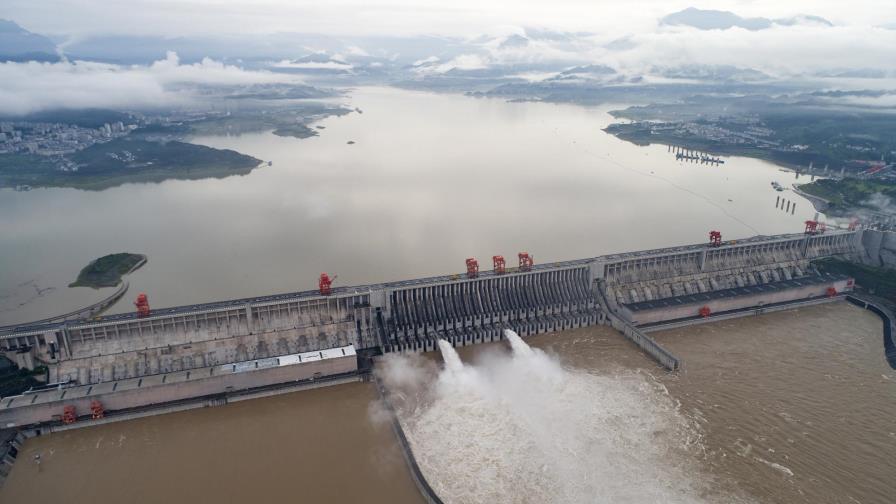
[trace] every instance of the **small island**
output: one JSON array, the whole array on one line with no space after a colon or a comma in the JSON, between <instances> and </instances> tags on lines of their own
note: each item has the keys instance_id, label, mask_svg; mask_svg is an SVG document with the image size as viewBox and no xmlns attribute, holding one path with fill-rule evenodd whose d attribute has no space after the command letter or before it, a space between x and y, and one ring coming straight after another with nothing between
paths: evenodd
<instances>
[{"instance_id":1,"label":"small island","mask_svg":"<svg viewBox=\"0 0 896 504\"><path fill-rule=\"evenodd\" d=\"M113 287L119 285L123 276L132 272L146 263L147 258L144 254L116 253L101 257L93 261L83 268L79 274L76 281L70 284L69 287L90 287L96 289L107 287Z\"/></svg>"},{"instance_id":2,"label":"small island","mask_svg":"<svg viewBox=\"0 0 896 504\"><path fill-rule=\"evenodd\" d=\"M314 130L301 123L297 123L292 125L281 126L273 131L273 134L282 137L293 137L301 139L313 137L320 134Z\"/></svg>"}]
</instances>

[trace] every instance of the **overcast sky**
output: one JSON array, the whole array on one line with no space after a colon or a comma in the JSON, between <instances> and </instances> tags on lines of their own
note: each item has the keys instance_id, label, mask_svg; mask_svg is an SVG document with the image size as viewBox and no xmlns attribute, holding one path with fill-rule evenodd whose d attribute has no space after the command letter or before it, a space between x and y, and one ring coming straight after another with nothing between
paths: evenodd
<instances>
[{"instance_id":1,"label":"overcast sky","mask_svg":"<svg viewBox=\"0 0 896 504\"><path fill-rule=\"evenodd\" d=\"M90 34L147 34L172 36L232 33L309 32L341 35L360 34L394 35L433 34L470 36L498 30L507 25L543 27L576 31L644 32L654 29L658 18L690 6L706 9L730 10L742 16L783 17L799 14L821 15L837 25L862 26L890 25L896 23L896 0L724 0L712 1L640 0L278 0L3 0L0 17L12 19L32 31L49 34L83 35Z\"/></svg>"},{"instance_id":2,"label":"overcast sky","mask_svg":"<svg viewBox=\"0 0 896 504\"><path fill-rule=\"evenodd\" d=\"M608 65L628 76L651 74L654 68L687 65L730 65L758 70L782 79L838 75L844 70L881 71L886 78L825 81L821 87L844 89L896 89L896 0L725 0L712 3L668 0L440 0L428 2L421 0L360 1L356 0L119 0L0 0L0 18L8 18L37 33L70 36L69 43L87 36L104 34L182 36L291 32L342 35L443 35L469 37L461 52L449 56L424 53L419 59L435 61L426 71L444 73L454 68L470 70L506 64L554 62L570 65L594 63ZM209 59L184 63L172 52L152 65L114 65L66 60L55 63L0 63L0 113L20 114L56 107L133 107L190 103L189 85L299 82L297 77L260 70L253 71ZM752 31L744 29L708 30L677 26L657 26L659 18L690 6L706 9L729 10L743 17L785 18L800 14L821 16L836 25L832 27L811 23ZM522 47L504 47L501 43L510 33L523 33L521 27L593 33L569 43L548 39L534 40ZM287 46L297 58L316 48ZM394 48L376 56L393 58L408 48ZM410 42L414 49L429 51L427 44ZM501 37L472 40L482 33ZM892 93L874 100L895 100ZM376 41L364 49L377 52ZM352 53L352 45L338 50Z\"/></svg>"}]
</instances>

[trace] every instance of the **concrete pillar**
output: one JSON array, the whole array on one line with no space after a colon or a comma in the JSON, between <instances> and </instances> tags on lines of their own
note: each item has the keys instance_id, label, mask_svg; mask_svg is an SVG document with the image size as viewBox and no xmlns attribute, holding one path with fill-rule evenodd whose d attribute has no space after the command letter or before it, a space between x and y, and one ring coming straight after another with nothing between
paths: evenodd
<instances>
[{"instance_id":1,"label":"concrete pillar","mask_svg":"<svg viewBox=\"0 0 896 504\"><path fill-rule=\"evenodd\" d=\"M858 233L860 233L859 242L863 247L867 261L874 266L882 266L881 255L881 250L883 241L884 233L876 230L863 230Z\"/></svg>"},{"instance_id":2,"label":"concrete pillar","mask_svg":"<svg viewBox=\"0 0 896 504\"><path fill-rule=\"evenodd\" d=\"M18 367L22 369L33 370L34 368L34 361L32 351L25 352L17 352L14 354L16 363Z\"/></svg>"},{"instance_id":3,"label":"concrete pillar","mask_svg":"<svg viewBox=\"0 0 896 504\"><path fill-rule=\"evenodd\" d=\"M65 350L66 356L71 357L72 355L70 341L70 336L69 332L67 328L63 328L58 334L57 332L57 337L61 337L62 346Z\"/></svg>"}]
</instances>

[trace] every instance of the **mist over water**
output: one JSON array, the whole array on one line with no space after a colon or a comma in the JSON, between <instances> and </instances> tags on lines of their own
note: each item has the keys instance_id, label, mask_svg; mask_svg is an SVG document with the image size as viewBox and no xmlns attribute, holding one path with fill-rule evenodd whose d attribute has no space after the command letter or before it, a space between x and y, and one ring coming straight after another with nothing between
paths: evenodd
<instances>
[{"instance_id":1,"label":"mist over water","mask_svg":"<svg viewBox=\"0 0 896 504\"><path fill-rule=\"evenodd\" d=\"M629 503L659 502L676 503L706 502L709 479L700 476L695 464L702 451L698 427L678 412L677 404L649 374L631 370L607 376L564 367L558 359L526 344L515 332L505 333L512 353L486 352L477 364L465 364L447 341L438 342L445 364L441 369L424 357L406 356L387 359L381 371L422 470L443 501L453 503L532 502L573 503L586 502Z\"/></svg>"}]
</instances>

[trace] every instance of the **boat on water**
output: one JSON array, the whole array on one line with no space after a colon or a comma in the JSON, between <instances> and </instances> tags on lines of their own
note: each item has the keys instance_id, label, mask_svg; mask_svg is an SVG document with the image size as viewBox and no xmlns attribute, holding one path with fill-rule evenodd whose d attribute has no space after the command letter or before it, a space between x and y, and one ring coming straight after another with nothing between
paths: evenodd
<instances>
[{"instance_id":1,"label":"boat on water","mask_svg":"<svg viewBox=\"0 0 896 504\"><path fill-rule=\"evenodd\" d=\"M784 189L777 181L773 181L772 180L771 185L775 190L780 192L785 190Z\"/></svg>"}]
</instances>

